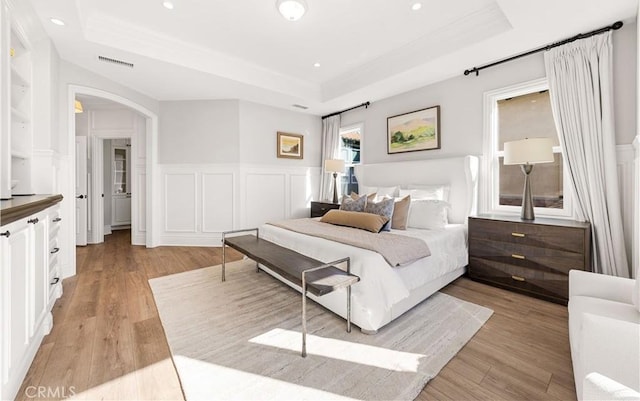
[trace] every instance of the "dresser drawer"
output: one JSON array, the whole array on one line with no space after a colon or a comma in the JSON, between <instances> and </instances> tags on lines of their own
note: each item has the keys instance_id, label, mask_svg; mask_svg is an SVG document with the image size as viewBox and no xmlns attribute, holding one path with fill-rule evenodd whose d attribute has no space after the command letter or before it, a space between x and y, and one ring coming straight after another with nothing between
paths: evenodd
<instances>
[{"instance_id":1,"label":"dresser drawer","mask_svg":"<svg viewBox=\"0 0 640 401\"><path fill-rule=\"evenodd\" d=\"M523 267L538 269L542 271L556 272L568 275L569 270L574 269L585 270L585 255L582 253L571 252L550 248L546 248L516 243L493 241L489 239L484 239L470 238L469 243L469 252L471 256L508 264L511 264Z\"/></svg>"},{"instance_id":2,"label":"dresser drawer","mask_svg":"<svg viewBox=\"0 0 640 401\"><path fill-rule=\"evenodd\" d=\"M564 274L540 270L473 257L471 257L469 267L469 276L476 280L481 281L504 288L514 290L555 302L566 304L568 297L568 276Z\"/></svg>"},{"instance_id":3,"label":"dresser drawer","mask_svg":"<svg viewBox=\"0 0 640 401\"><path fill-rule=\"evenodd\" d=\"M578 253L584 253L585 247L585 240L584 229L578 228L536 224L510 222L469 218L469 234L470 238L475 238L484 239L502 242L507 242L545 248Z\"/></svg>"}]
</instances>

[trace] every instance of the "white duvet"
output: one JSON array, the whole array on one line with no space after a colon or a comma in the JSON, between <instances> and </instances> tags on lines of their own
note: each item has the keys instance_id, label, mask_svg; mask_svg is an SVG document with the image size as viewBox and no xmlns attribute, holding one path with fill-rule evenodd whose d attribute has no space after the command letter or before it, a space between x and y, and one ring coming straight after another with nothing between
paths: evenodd
<instances>
[{"instance_id":1,"label":"white duvet","mask_svg":"<svg viewBox=\"0 0 640 401\"><path fill-rule=\"evenodd\" d=\"M466 238L466 225L448 225L445 229L433 230L412 229L406 230L392 230L393 234L405 235L425 240L431 251L431 256L419 260L406 266L392 267L378 253L328 240L297 233L267 224L260 227L260 237L318 260L328 262L346 257L351 257L351 272L360 277L361 281L352 287L352 321L360 327L369 330L376 330L383 325L384 318L395 304L408 297L412 290L468 264L468 256ZM341 316L346 317L344 292L339 291L313 299Z\"/></svg>"}]
</instances>

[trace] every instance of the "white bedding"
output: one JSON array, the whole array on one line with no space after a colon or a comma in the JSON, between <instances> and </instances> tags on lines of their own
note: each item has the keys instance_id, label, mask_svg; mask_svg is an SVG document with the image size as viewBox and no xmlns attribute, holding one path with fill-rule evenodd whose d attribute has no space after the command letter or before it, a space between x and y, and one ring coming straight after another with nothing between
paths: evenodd
<instances>
[{"instance_id":1,"label":"white bedding","mask_svg":"<svg viewBox=\"0 0 640 401\"><path fill-rule=\"evenodd\" d=\"M328 262L349 256L351 260L351 271L360 277L361 281L352 287L352 322L365 330L376 330L386 324L393 306L410 296L411 291L467 265L468 255L466 241L466 226L459 224L451 224L441 230L392 230L394 234L406 235L426 240L432 254L409 265L392 268L378 253L324 239L301 234L267 224L260 227L260 237L324 262ZM344 317L346 310L344 292L338 291L319 298L312 297L317 302Z\"/></svg>"}]
</instances>

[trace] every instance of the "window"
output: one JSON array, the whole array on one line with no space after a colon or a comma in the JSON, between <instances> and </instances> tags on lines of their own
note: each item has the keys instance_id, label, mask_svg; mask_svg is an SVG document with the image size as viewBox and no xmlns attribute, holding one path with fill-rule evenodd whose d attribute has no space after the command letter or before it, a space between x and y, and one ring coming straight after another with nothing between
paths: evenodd
<instances>
[{"instance_id":1,"label":"window","mask_svg":"<svg viewBox=\"0 0 640 401\"><path fill-rule=\"evenodd\" d=\"M536 137L548 137L553 139L554 163L536 164L530 176L535 212L537 216L568 216L572 214L570 197L564 185L567 175L552 113L547 81L544 79L490 92L485 95L486 118L488 122L485 135L485 154L487 165L487 183L485 190L486 210L490 212L508 212L519 213L521 209L524 177L519 165L503 165L503 151L505 142Z\"/></svg>"},{"instance_id":2,"label":"window","mask_svg":"<svg viewBox=\"0 0 640 401\"><path fill-rule=\"evenodd\" d=\"M361 151L362 129L362 124L352 126L340 128L340 139L339 143L340 149L340 156L345 162L345 170L344 174L341 178L342 182L341 183L342 194L349 194L352 192L358 192L358 184L353 167L361 163Z\"/></svg>"}]
</instances>

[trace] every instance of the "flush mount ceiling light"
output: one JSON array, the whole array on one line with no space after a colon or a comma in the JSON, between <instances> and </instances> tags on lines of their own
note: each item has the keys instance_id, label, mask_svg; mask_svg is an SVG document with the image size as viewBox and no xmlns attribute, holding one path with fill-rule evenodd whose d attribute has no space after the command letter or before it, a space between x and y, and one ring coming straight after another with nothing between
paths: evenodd
<instances>
[{"instance_id":1,"label":"flush mount ceiling light","mask_svg":"<svg viewBox=\"0 0 640 401\"><path fill-rule=\"evenodd\" d=\"M60 19L51 17L53 18L50 18L50 22L52 22L52 23L60 26L64 26L65 24L65 22Z\"/></svg>"},{"instance_id":2,"label":"flush mount ceiling light","mask_svg":"<svg viewBox=\"0 0 640 401\"><path fill-rule=\"evenodd\" d=\"M317 68L321 66L322 65L318 62L314 63L313 66Z\"/></svg>"},{"instance_id":3,"label":"flush mount ceiling light","mask_svg":"<svg viewBox=\"0 0 640 401\"><path fill-rule=\"evenodd\" d=\"M174 4L170 1L163 1L162 5L167 9L171 10L174 9Z\"/></svg>"},{"instance_id":4,"label":"flush mount ceiling light","mask_svg":"<svg viewBox=\"0 0 640 401\"><path fill-rule=\"evenodd\" d=\"M411 8L412 8L412 10L416 11L420 9L421 9L422 5L420 2L417 2L413 4Z\"/></svg>"},{"instance_id":5,"label":"flush mount ceiling light","mask_svg":"<svg viewBox=\"0 0 640 401\"><path fill-rule=\"evenodd\" d=\"M292 21L296 21L300 19L305 13L307 9L307 6L304 0L277 0L276 5L279 11L285 19Z\"/></svg>"}]
</instances>

